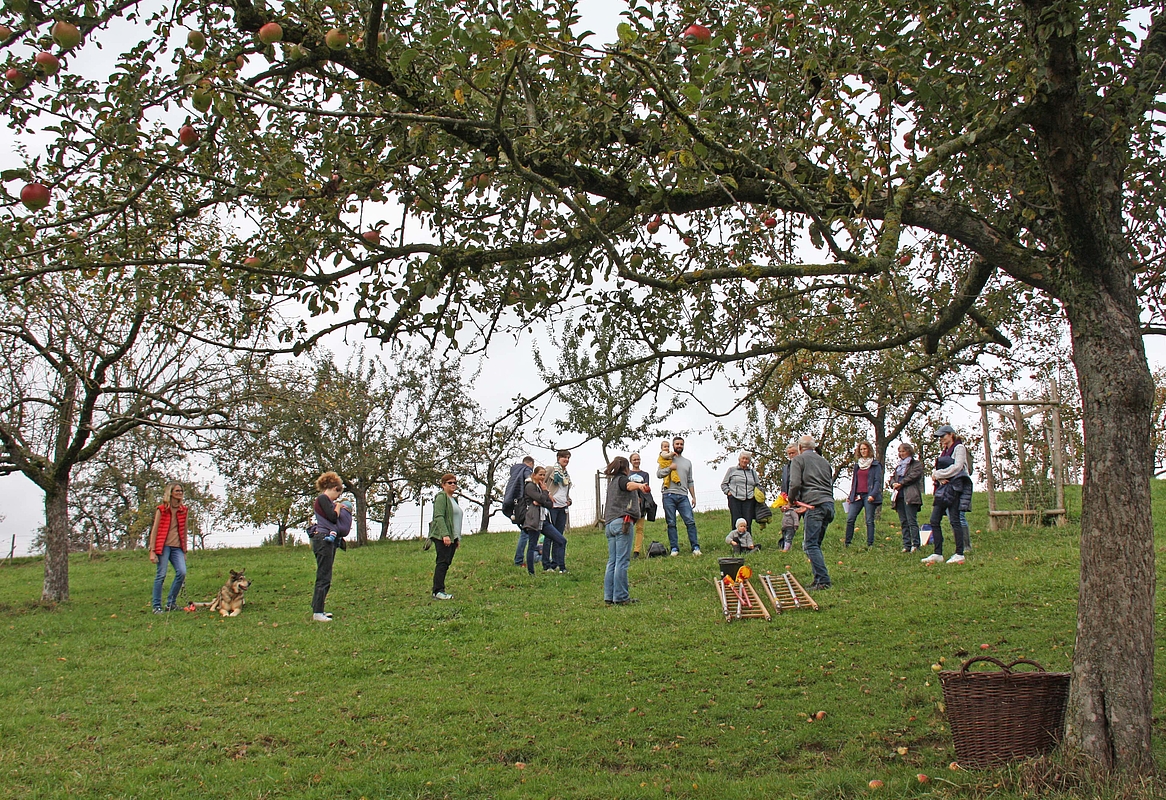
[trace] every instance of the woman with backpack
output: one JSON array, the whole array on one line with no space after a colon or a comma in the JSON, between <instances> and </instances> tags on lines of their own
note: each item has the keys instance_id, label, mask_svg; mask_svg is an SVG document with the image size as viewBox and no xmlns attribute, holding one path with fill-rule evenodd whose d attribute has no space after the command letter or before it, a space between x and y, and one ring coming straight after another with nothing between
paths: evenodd
<instances>
[{"instance_id":1,"label":"woman with backpack","mask_svg":"<svg viewBox=\"0 0 1166 800\"><path fill-rule=\"evenodd\" d=\"M926 564L943 563L942 518L946 514L952 526L957 551L946 562L950 564L960 564L965 562L965 552L966 534L960 514L961 505L970 501L972 485L968 467L970 463L967 449L951 425L942 425L936 432L935 437L940 439L941 451L936 460L932 476L935 486L934 501L930 520L935 544L933 554L921 560Z\"/></svg>"}]
</instances>

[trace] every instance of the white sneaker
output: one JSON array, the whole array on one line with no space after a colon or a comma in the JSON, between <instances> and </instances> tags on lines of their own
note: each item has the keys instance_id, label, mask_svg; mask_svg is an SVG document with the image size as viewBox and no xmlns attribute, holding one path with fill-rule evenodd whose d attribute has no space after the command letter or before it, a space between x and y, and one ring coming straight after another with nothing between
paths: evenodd
<instances>
[{"instance_id":1,"label":"white sneaker","mask_svg":"<svg viewBox=\"0 0 1166 800\"><path fill-rule=\"evenodd\" d=\"M694 548L692 552L693 557L694 556L701 556L702 554L701 550L698 548Z\"/></svg>"},{"instance_id":2,"label":"white sneaker","mask_svg":"<svg viewBox=\"0 0 1166 800\"><path fill-rule=\"evenodd\" d=\"M453 595L445 592L438 592L433 594L433 598L439 600L449 600L453 598Z\"/></svg>"},{"instance_id":3,"label":"white sneaker","mask_svg":"<svg viewBox=\"0 0 1166 800\"><path fill-rule=\"evenodd\" d=\"M311 619L315 622L331 622L332 620L331 615L322 613L314 613Z\"/></svg>"},{"instance_id":4,"label":"white sneaker","mask_svg":"<svg viewBox=\"0 0 1166 800\"><path fill-rule=\"evenodd\" d=\"M961 564L965 562L965 557L961 554L955 554L948 559L946 563L951 564Z\"/></svg>"},{"instance_id":5,"label":"white sneaker","mask_svg":"<svg viewBox=\"0 0 1166 800\"><path fill-rule=\"evenodd\" d=\"M942 555L938 554L933 554L920 560L924 564L930 564L943 563L944 559Z\"/></svg>"},{"instance_id":6,"label":"white sneaker","mask_svg":"<svg viewBox=\"0 0 1166 800\"><path fill-rule=\"evenodd\" d=\"M674 557L679 555L679 551L674 549L670 551L670 557Z\"/></svg>"}]
</instances>

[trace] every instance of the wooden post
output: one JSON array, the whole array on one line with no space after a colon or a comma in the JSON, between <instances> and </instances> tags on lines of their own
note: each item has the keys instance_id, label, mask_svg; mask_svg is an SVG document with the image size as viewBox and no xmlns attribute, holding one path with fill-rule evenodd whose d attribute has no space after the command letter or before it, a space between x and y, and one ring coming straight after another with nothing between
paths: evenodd
<instances>
[{"instance_id":1,"label":"wooden post","mask_svg":"<svg viewBox=\"0 0 1166 800\"><path fill-rule=\"evenodd\" d=\"M1021 409L1018 394L1014 391L1012 395L1013 409L1012 413L1016 439L1016 450L1021 490L1024 508L1031 508L1026 475L1025 441L1024 428L1024 415Z\"/></svg>"},{"instance_id":2,"label":"wooden post","mask_svg":"<svg viewBox=\"0 0 1166 800\"><path fill-rule=\"evenodd\" d=\"M989 507L989 527L991 531L999 530L998 518L992 512L997 511L996 502L992 455L990 439L990 430L989 417L985 391L982 382L979 391L982 429L985 460L985 476Z\"/></svg>"},{"instance_id":3,"label":"wooden post","mask_svg":"<svg viewBox=\"0 0 1166 800\"><path fill-rule=\"evenodd\" d=\"M16 537L15 532L12 536L10 551L8 558L10 560L14 558L15 541Z\"/></svg>"},{"instance_id":4,"label":"wooden post","mask_svg":"<svg viewBox=\"0 0 1166 800\"><path fill-rule=\"evenodd\" d=\"M1056 504L1057 509L1065 509L1062 513L1055 515L1054 519L1057 526L1062 526L1066 524L1067 512L1064 493L1064 469L1062 445L1062 434L1061 419L1059 411L1060 401L1058 387L1055 378L1050 381L1050 393L1049 398L1052 405L1052 458Z\"/></svg>"},{"instance_id":5,"label":"wooden post","mask_svg":"<svg viewBox=\"0 0 1166 800\"><path fill-rule=\"evenodd\" d=\"M602 479L603 473L597 470L595 476L595 523L596 527L603 527L603 517L601 489L602 485Z\"/></svg>"},{"instance_id":6,"label":"wooden post","mask_svg":"<svg viewBox=\"0 0 1166 800\"><path fill-rule=\"evenodd\" d=\"M422 539L426 538L424 519L425 498L424 495L421 499L420 514L420 531L419 538Z\"/></svg>"}]
</instances>

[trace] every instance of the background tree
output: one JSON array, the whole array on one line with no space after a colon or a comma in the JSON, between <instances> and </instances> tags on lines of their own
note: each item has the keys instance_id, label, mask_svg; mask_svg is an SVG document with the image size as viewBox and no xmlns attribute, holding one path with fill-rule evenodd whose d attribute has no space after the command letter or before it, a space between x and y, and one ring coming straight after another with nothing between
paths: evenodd
<instances>
[{"instance_id":1,"label":"background tree","mask_svg":"<svg viewBox=\"0 0 1166 800\"><path fill-rule=\"evenodd\" d=\"M71 483L69 499L70 550L129 548L146 547L156 507L160 502L163 489L170 482L181 482L185 491L184 501L190 510L187 525L193 542L202 547L206 536L213 533L212 517L219 503L207 484L194 478L189 443L172 431L153 427L139 427L112 441L90 460L79 466Z\"/></svg>"},{"instance_id":2,"label":"background tree","mask_svg":"<svg viewBox=\"0 0 1166 800\"><path fill-rule=\"evenodd\" d=\"M368 543L370 507L380 510L382 538L386 538L392 514L399 505L436 491L438 476L447 471L463 474L479 462L482 444L477 439L478 413L457 366L414 351L400 351L389 366L359 350L340 367L326 351L313 355L306 370L292 365L251 371L246 392L252 399L237 418L241 430L223 435L215 460L225 475L239 476L228 483L228 502L239 516L253 502L252 519L266 522L307 519L316 476L327 470L336 470L355 499L356 543Z\"/></svg>"},{"instance_id":3,"label":"background tree","mask_svg":"<svg viewBox=\"0 0 1166 800\"><path fill-rule=\"evenodd\" d=\"M655 362L644 358L650 352L643 342L634 319L630 317L627 324L617 330L588 332L584 325L567 320L544 345L532 350L540 377L551 387L551 393L565 408L562 416L553 423L559 435L570 432L582 435L585 441L598 440L605 464L611 461L610 448L621 448L659 436L668 436L658 426L685 405L678 395L672 394L668 403L661 406ZM555 354L556 363L548 366L543 352ZM646 398L648 407L638 411Z\"/></svg>"},{"instance_id":4,"label":"background tree","mask_svg":"<svg viewBox=\"0 0 1166 800\"><path fill-rule=\"evenodd\" d=\"M1164 149L1157 111L1165 80L1166 13L1125 2L1018 0L959 5L922 0L884 4L877 15L852 0L826 0L813 6L733 0L702 8L698 36L683 37L696 8L680 1L628 7L613 45L601 49L574 32L579 20L573 3L516 1L505 8L448 0L356 6L209 0L148 18L105 83L80 80L72 71L73 42L66 41L64 70L45 82L15 80L2 105L14 135L50 119L59 135L24 167L66 199L117 154L138 187L180 181L190 194L150 219L160 229L198 213L242 214L254 223L244 242L196 260L217 280L241 272L275 296L296 298L383 338L412 334L467 342L583 303L589 327L611 331L635 311L662 383L685 371L698 381L729 364L804 350L851 352L892 349L917 340L932 353L946 336L993 330L1016 309L1045 306L1068 322L1082 402L1085 442L1080 597L1067 742L1105 769L1151 770L1154 560L1149 498L1152 385L1142 341L1143 319L1160 323ZM81 39L99 39L134 6L64 2L52 16L77 21ZM67 244L68 223L40 225L5 247L51 253ZM35 45L50 16L31 3L1 47ZM846 292L869 299L868 313L837 319L828 303ZM164 106L181 101L197 125L177 144ZM92 220L103 225L124 212L134 193L111 195ZM255 32L269 20L282 25L282 45L257 43ZM282 335L303 345L326 333L292 325ZM204 34L172 52L186 27ZM401 220L390 239L379 234L389 215ZM813 247L794 252L788 243L803 234ZM805 334L786 335L796 317L808 323ZM25 75L37 68L10 49ZM935 259L936 246L961 257Z\"/></svg>"}]
</instances>

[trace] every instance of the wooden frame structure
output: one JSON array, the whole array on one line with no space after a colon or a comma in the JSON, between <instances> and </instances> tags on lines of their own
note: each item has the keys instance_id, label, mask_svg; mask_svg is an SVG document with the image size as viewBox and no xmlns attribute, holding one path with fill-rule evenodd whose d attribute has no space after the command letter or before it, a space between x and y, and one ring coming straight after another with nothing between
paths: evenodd
<instances>
[{"instance_id":1,"label":"wooden frame structure","mask_svg":"<svg viewBox=\"0 0 1166 800\"><path fill-rule=\"evenodd\" d=\"M988 400L983 385L980 386L978 404L980 408L985 460L986 489L989 506L989 526L992 531L999 530L1001 520L1019 518L1038 522L1045 517L1052 517L1058 527L1066 523L1064 484L1064 466L1059 393L1056 382L1052 380L1047 400L1021 400L1014 391L1011 400ZM1051 433L1052 441L1050 446L1056 507L1047 509L1002 510L997 508L990 433L989 410L1012 421L1016 432L1018 458L1022 467L1024 462L1024 419L1047 411L1051 412L1052 420ZM1034 407L1029 411L1022 411L1022 407Z\"/></svg>"},{"instance_id":2,"label":"wooden frame structure","mask_svg":"<svg viewBox=\"0 0 1166 800\"><path fill-rule=\"evenodd\" d=\"M744 618L762 618L770 622L771 617L762 600L747 578L737 581L726 579L716 582L726 621Z\"/></svg>"},{"instance_id":3,"label":"wooden frame structure","mask_svg":"<svg viewBox=\"0 0 1166 800\"><path fill-rule=\"evenodd\" d=\"M786 572L778 576L770 574L762 575L761 580L763 585L778 614L785 611L809 608L816 611L820 609L818 605L791 572Z\"/></svg>"}]
</instances>

